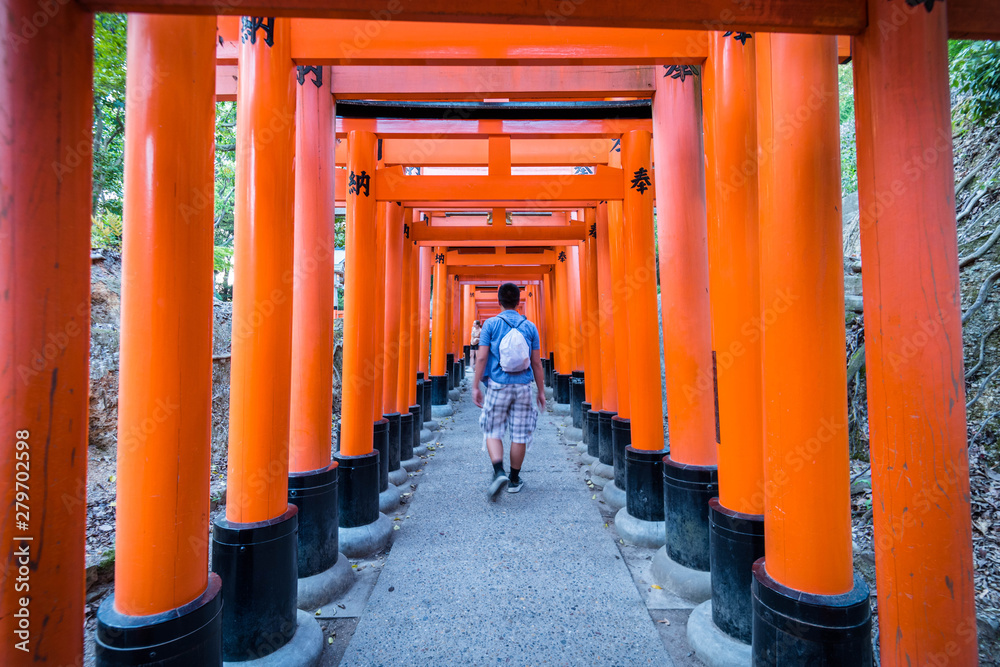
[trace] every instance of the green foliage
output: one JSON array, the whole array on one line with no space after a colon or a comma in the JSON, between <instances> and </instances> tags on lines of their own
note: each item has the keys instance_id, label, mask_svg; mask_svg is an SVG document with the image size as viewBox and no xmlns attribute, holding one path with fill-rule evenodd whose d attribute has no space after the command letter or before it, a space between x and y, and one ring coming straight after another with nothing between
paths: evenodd
<instances>
[{"instance_id":1,"label":"green foliage","mask_svg":"<svg viewBox=\"0 0 1000 667\"><path fill-rule=\"evenodd\" d=\"M854 103L853 80L853 66L849 63L838 66L838 80L840 111L840 124L850 121L853 125L854 119Z\"/></svg>"},{"instance_id":2,"label":"green foliage","mask_svg":"<svg viewBox=\"0 0 1000 667\"><path fill-rule=\"evenodd\" d=\"M114 213L107 212L102 214L92 216L91 247L97 249L109 249L120 251L122 243L123 225L121 217Z\"/></svg>"},{"instance_id":3,"label":"green foliage","mask_svg":"<svg viewBox=\"0 0 1000 667\"><path fill-rule=\"evenodd\" d=\"M838 66L838 79L840 114L842 177L842 193L846 195L857 191L857 163L855 137L855 120L853 78L852 64Z\"/></svg>"},{"instance_id":4,"label":"green foliage","mask_svg":"<svg viewBox=\"0 0 1000 667\"><path fill-rule=\"evenodd\" d=\"M949 57L952 89L959 96L953 112L974 124L983 124L991 120L1000 113L1000 42L955 40L949 42Z\"/></svg>"},{"instance_id":5,"label":"green foliage","mask_svg":"<svg viewBox=\"0 0 1000 667\"><path fill-rule=\"evenodd\" d=\"M123 14L96 14L94 22L94 71L93 172L93 211L98 218L110 213L120 216L122 212L123 164L124 151L127 17Z\"/></svg>"},{"instance_id":6,"label":"green foliage","mask_svg":"<svg viewBox=\"0 0 1000 667\"><path fill-rule=\"evenodd\" d=\"M346 215L335 215L335 241L334 245L338 248L342 248L346 247Z\"/></svg>"},{"instance_id":7,"label":"green foliage","mask_svg":"<svg viewBox=\"0 0 1000 667\"><path fill-rule=\"evenodd\" d=\"M234 248L230 246L220 246L216 245L214 248L214 272L225 272L231 269L233 264Z\"/></svg>"}]
</instances>

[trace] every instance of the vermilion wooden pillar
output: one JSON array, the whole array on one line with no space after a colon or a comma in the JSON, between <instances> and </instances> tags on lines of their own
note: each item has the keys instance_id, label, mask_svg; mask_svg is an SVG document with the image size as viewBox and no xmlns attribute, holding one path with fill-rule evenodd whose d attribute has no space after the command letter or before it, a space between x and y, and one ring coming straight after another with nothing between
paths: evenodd
<instances>
[{"instance_id":1,"label":"vermilion wooden pillar","mask_svg":"<svg viewBox=\"0 0 1000 667\"><path fill-rule=\"evenodd\" d=\"M423 373L426 381L430 382L430 322L431 300L431 276L433 269L433 252L430 246L419 246L419 291L418 295L419 303L419 345L418 372Z\"/></svg>"},{"instance_id":2,"label":"vermilion wooden pillar","mask_svg":"<svg viewBox=\"0 0 1000 667\"><path fill-rule=\"evenodd\" d=\"M375 303L375 282L371 273L377 262L376 213L376 201L370 189L349 186L346 227L343 377L341 453L352 457L372 452L372 416L374 412L374 331L381 302ZM369 132L355 131L348 135L348 172L355 174L355 181L362 174L373 179L375 167L375 136Z\"/></svg>"},{"instance_id":3,"label":"vermilion wooden pillar","mask_svg":"<svg viewBox=\"0 0 1000 667\"><path fill-rule=\"evenodd\" d=\"M120 367L117 536L114 608L125 615L142 616L176 609L204 594L208 585L208 489L211 441L212 260L213 243L215 23L214 19L136 15L130 17L127 88L137 92L149 70L161 72L161 81L144 95L130 95L125 141L124 225ZM142 424L155 414L158 427L146 433ZM175 576L162 577L168 568ZM213 596L219 593L217 576Z\"/></svg>"},{"instance_id":4,"label":"vermilion wooden pillar","mask_svg":"<svg viewBox=\"0 0 1000 667\"><path fill-rule=\"evenodd\" d=\"M546 326L547 349L549 362L548 377L550 385L553 390L553 400L555 389L555 352L558 347L558 327L555 314L556 308L555 289L554 284L555 268L542 276L542 289L544 296L544 303Z\"/></svg>"},{"instance_id":5,"label":"vermilion wooden pillar","mask_svg":"<svg viewBox=\"0 0 1000 667\"><path fill-rule=\"evenodd\" d=\"M867 588L861 578L853 576L848 455L839 137L835 37L758 34L757 39L758 104L758 144L766 149L769 160L762 161L759 179L760 221L761 313L765 328L762 358L765 454L765 558L754 565L754 652L763 662L792 642L806 662L840 656L854 664L871 663L870 618ZM795 628L803 619L801 602L810 600L819 611L809 614L810 629L799 633Z\"/></svg>"},{"instance_id":6,"label":"vermilion wooden pillar","mask_svg":"<svg viewBox=\"0 0 1000 667\"><path fill-rule=\"evenodd\" d=\"M420 366L422 343L420 338L421 322L421 307L420 296L422 271L421 267L422 249L410 240L411 250L411 265L409 277L410 289L410 332L409 361L411 388L410 403L423 406L422 388L419 394L416 382L420 377ZM415 424L416 428L420 428L420 424Z\"/></svg>"},{"instance_id":7,"label":"vermilion wooden pillar","mask_svg":"<svg viewBox=\"0 0 1000 667\"><path fill-rule=\"evenodd\" d=\"M452 332L452 349L455 356L455 363L460 360L462 349L462 334L461 330L462 326L463 312L462 287L458 280L458 276L452 276L452 321L453 325ZM456 385L460 380L457 376L455 379Z\"/></svg>"},{"instance_id":8,"label":"vermilion wooden pillar","mask_svg":"<svg viewBox=\"0 0 1000 667\"><path fill-rule=\"evenodd\" d=\"M341 417L341 448L335 458L339 465L340 549L348 557L360 557L382 548L392 532L388 520L379 510L380 468L384 463L374 445L374 417L381 417L381 379L377 371L376 343L384 335L380 314L384 317L379 285L385 280L379 272L380 255L384 263L384 219L379 213L375 191L376 135L365 131L350 131L348 135L348 176L346 233L343 386Z\"/></svg>"},{"instance_id":9,"label":"vermilion wooden pillar","mask_svg":"<svg viewBox=\"0 0 1000 667\"><path fill-rule=\"evenodd\" d=\"M595 243L597 252L598 310L600 363L602 378L602 411L617 413L618 404L617 369L615 362L614 305L612 288L608 220L608 203L603 203L596 208L596 234Z\"/></svg>"},{"instance_id":10,"label":"vermilion wooden pillar","mask_svg":"<svg viewBox=\"0 0 1000 667\"><path fill-rule=\"evenodd\" d=\"M373 449L379 453L379 490L385 496L380 496L380 509L394 505L395 489L389 489L390 471L398 468L399 440L399 415L393 412L395 381L391 388L385 386L386 368L396 360L387 358L387 351L392 344L386 341L387 320L392 318L386 306L387 295L386 270L390 228L395 226L397 204L379 201L376 207L376 225L374 231L376 242L376 260L373 266L374 300L376 304L374 335L374 361L372 369L374 398L373 403ZM385 399L387 392L393 395L393 401L387 405ZM397 314L395 332L398 336L398 318ZM398 302L395 308L398 314Z\"/></svg>"},{"instance_id":11,"label":"vermilion wooden pillar","mask_svg":"<svg viewBox=\"0 0 1000 667\"><path fill-rule=\"evenodd\" d=\"M658 78L653 113L655 152L657 159L656 179L663 334L671 459L678 463L700 466L715 466L717 459L713 362L712 357L704 161L699 77L689 73L683 80L662 76Z\"/></svg>"},{"instance_id":12,"label":"vermilion wooden pillar","mask_svg":"<svg viewBox=\"0 0 1000 667\"><path fill-rule=\"evenodd\" d=\"M397 349L395 353L397 369L396 378L397 382L395 411L400 413L400 443L399 457L401 473L396 473L396 478L405 482L406 469L402 467L404 462L413 462L414 432L416 427L418 444L420 424L415 425L414 414L413 395L415 391L415 377L410 368L411 333L412 303L411 288L415 282L412 269L415 252L412 243L407 237L411 215L410 209L402 209L401 214L402 224L399 231L402 238L402 255L400 264L395 268L400 274L400 294L399 298L400 310Z\"/></svg>"},{"instance_id":13,"label":"vermilion wooden pillar","mask_svg":"<svg viewBox=\"0 0 1000 667\"><path fill-rule=\"evenodd\" d=\"M430 369L432 385L432 405L447 405L448 399L447 337L449 329L447 311L448 276L445 247L434 247L433 263L433 318L431 322L431 354Z\"/></svg>"},{"instance_id":14,"label":"vermilion wooden pillar","mask_svg":"<svg viewBox=\"0 0 1000 667\"><path fill-rule=\"evenodd\" d=\"M295 256L292 342L292 366L289 480L289 502L298 506L298 544L299 608L311 609L326 603L349 586L354 573L339 552L339 464L331 460L332 438L331 430L333 355L333 314L329 305L334 296L334 273L335 219L334 202L329 194L334 187L335 114L330 67L297 67L295 202ZM312 584L321 573L325 586Z\"/></svg>"},{"instance_id":15,"label":"vermilion wooden pillar","mask_svg":"<svg viewBox=\"0 0 1000 667\"><path fill-rule=\"evenodd\" d=\"M403 226L402 209L395 203L385 204L386 214L386 239L384 303L383 367L382 414L388 415L399 412L396 404L398 379L400 334L402 323L402 304L401 293L403 282L403 275L400 270L403 265Z\"/></svg>"},{"instance_id":16,"label":"vermilion wooden pillar","mask_svg":"<svg viewBox=\"0 0 1000 667\"><path fill-rule=\"evenodd\" d=\"M623 220L621 235L623 274L622 292L628 332L626 355L629 371L629 422L625 422L620 415L613 420L613 446L620 448L619 460L615 462L616 486L624 471L625 506L616 514L616 526L625 541L641 546L654 547L664 544L664 486L663 459L665 455L663 425L663 405L659 366L660 353L657 308L656 262L653 211L651 136L648 131L634 130L623 135L620 142L622 167L624 179ZM628 444L615 442L627 437Z\"/></svg>"},{"instance_id":17,"label":"vermilion wooden pillar","mask_svg":"<svg viewBox=\"0 0 1000 667\"><path fill-rule=\"evenodd\" d=\"M555 294L555 303L554 312L558 329L557 346L555 352L556 371L555 376L555 402L559 404L568 405L570 401L570 379L574 361L571 336L572 324L572 315L570 301L567 264L569 260L569 254L566 246L557 246L555 249L557 256L553 281L553 287Z\"/></svg>"},{"instance_id":18,"label":"vermilion wooden pillar","mask_svg":"<svg viewBox=\"0 0 1000 667\"><path fill-rule=\"evenodd\" d=\"M628 352L630 393L631 445L637 449L657 452L664 448L662 404L662 394L658 361L660 353L657 313L656 257L653 218L653 195L649 175L652 169L650 152L652 135L644 131L632 131L622 136L622 166L626 179L623 205L625 218L624 232L627 327L629 331Z\"/></svg>"},{"instance_id":19,"label":"vermilion wooden pillar","mask_svg":"<svg viewBox=\"0 0 1000 667\"><path fill-rule=\"evenodd\" d=\"M588 399L592 410L600 410L603 403L603 380L600 359L600 304L598 278L596 209L592 207L586 210L585 221L589 230L585 246L585 257L582 274L585 284L586 302L582 324L587 350L588 365L586 371Z\"/></svg>"},{"instance_id":20,"label":"vermilion wooden pillar","mask_svg":"<svg viewBox=\"0 0 1000 667\"><path fill-rule=\"evenodd\" d=\"M580 268L580 246L575 244L566 247L568 257L567 266L567 278L569 302L570 328L570 338L572 346L573 364L573 371L580 373L584 372L584 349L581 329L582 309L582 288Z\"/></svg>"},{"instance_id":21,"label":"vermilion wooden pillar","mask_svg":"<svg viewBox=\"0 0 1000 667\"><path fill-rule=\"evenodd\" d=\"M618 200L612 200L607 203L607 230L609 254L611 308L614 330L614 360L617 377L617 416L624 421L630 418L630 368L628 358L629 335L626 296L627 285L625 275L625 240L624 227L625 223L622 203ZM620 146L610 152L609 166L621 166Z\"/></svg>"},{"instance_id":22,"label":"vermilion wooden pillar","mask_svg":"<svg viewBox=\"0 0 1000 667\"><path fill-rule=\"evenodd\" d=\"M412 305L412 299L410 289L414 281L412 272L414 251L413 244L404 236L401 260L399 267L400 281L399 298L400 306L398 344L398 366L395 410L402 414L408 410L411 403L410 389L415 377L410 372L410 360ZM402 237L403 230L399 229Z\"/></svg>"},{"instance_id":23,"label":"vermilion wooden pillar","mask_svg":"<svg viewBox=\"0 0 1000 667\"><path fill-rule=\"evenodd\" d=\"M371 278L375 281L373 297L377 306L375 313L375 329L373 335L373 363L370 371L372 375L374 396L372 417L375 423L382 420L385 408L383 399L385 387L384 382L386 361L385 356L385 325L387 316L385 307L386 289L385 279L386 273L386 255L388 247L387 236L391 212L389 203L380 201L376 206L376 216L373 230L376 242L376 254L375 261L370 267L374 272Z\"/></svg>"},{"instance_id":24,"label":"vermilion wooden pillar","mask_svg":"<svg viewBox=\"0 0 1000 667\"><path fill-rule=\"evenodd\" d=\"M294 290L292 340L292 366L289 470L296 473L325 469L331 465L331 430L333 354L333 318L329 305L333 297L334 271L334 203L328 194L334 186L334 146L333 133L335 118L329 67L315 71L301 67L297 72L296 132Z\"/></svg>"},{"instance_id":25,"label":"vermilion wooden pillar","mask_svg":"<svg viewBox=\"0 0 1000 667\"><path fill-rule=\"evenodd\" d=\"M882 664L977 664L977 644L972 561L961 315L957 255L945 3L916 6L896 0L869 4L869 30L856 41L855 72L861 240L866 331L865 343L871 446L875 550Z\"/></svg>"},{"instance_id":26,"label":"vermilion wooden pillar","mask_svg":"<svg viewBox=\"0 0 1000 667\"><path fill-rule=\"evenodd\" d=\"M26 25L34 32L40 7L36 1L12 0L0 12L0 195L0 370L1 496L5 507L1 533L5 551L5 576L0 579L1 632L0 663L25 664L42 655L53 665L83 663L84 564L90 310L89 256L90 240L92 113L92 18L73 3L63 6L28 38L22 35ZM18 589L18 578L30 574L29 628L18 627L25 591ZM26 512L16 505L18 492L27 493L31 505Z\"/></svg>"},{"instance_id":27,"label":"vermilion wooden pillar","mask_svg":"<svg viewBox=\"0 0 1000 667\"><path fill-rule=\"evenodd\" d=\"M704 69L704 110L711 310L718 399L718 497L709 501L712 573L712 622L725 633L749 645L751 638L752 617L750 589L753 563L764 555L763 516L763 410L762 405L760 300L757 175L756 78L755 39L737 34L727 36L720 32L709 35L710 56Z\"/></svg>"},{"instance_id":28,"label":"vermilion wooden pillar","mask_svg":"<svg viewBox=\"0 0 1000 667\"><path fill-rule=\"evenodd\" d=\"M717 492L717 434L710 310L706 204L700 71L685 66L658 76L653 103L653 127L659 244L659 261L670 453L664 460L664 500L666 507L666 546L656 556L656 569L666 587L678 590L679 581L686 578L691 584L684 596L698 603L710 596L708 502Z\"/></svg>"},{"instance_id":29,"label":"vermilion wooden pillar","mask_svg":"<svg viewBox=\"0 0 1000 667\"><path fill-rule=\"evenodd\" d=\"M598 323L598 359L602 390L601 406L597 414L596 443L593 438L593 429L588 444L588 455L598 459L592 466L592 478L608 479L603 494L605 502L614 509L620 509L625 503L623 447L626 443L622 436L626 433L621 428L625 422L619 419L618 430L621 448L615 449L613 421L618 414L619 394L618 367L616 363L615 300L613 295L608 207L606 202L596 206L593 241L596 248L596 286L598 306L592 315ZM615 464L616 450L621 463L617 481L610 481L615 475ZM603 471L604 475L596 474Z\"/></svg>"},{"instance_id":30,"label":"vermilion wooden pillar","mask_svg":"<svg viewBox=\"0 0 1000 667\"><path fill-rule=\"evenodd\" d=\"M240 266L234 287L227 502L225 519L217 519L212 535L212 569L222 577L224 599L234 601L223 608L223 657L228 661L246 660L279 651L295 634L297 577L296 554L297 507L288 503L288 480L292 328L295 99L296 77L290 54L290 21L283 18L250 19L241 18L238 96L241 104L236 133L237 159L235 210L235 263ZM262 566L272 573L267 583L251 575Z\"/></svg>"}]
</instances>

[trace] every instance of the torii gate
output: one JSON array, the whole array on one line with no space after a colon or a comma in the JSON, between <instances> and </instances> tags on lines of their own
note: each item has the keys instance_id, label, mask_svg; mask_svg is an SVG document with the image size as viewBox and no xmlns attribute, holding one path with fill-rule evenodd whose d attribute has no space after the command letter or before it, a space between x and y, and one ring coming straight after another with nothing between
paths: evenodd
<instances>
[{"instance_id":1,"label":"torii gate","mask_svg":"<svg viewBox=\"0 0 1000 667\"><path fill-rule=\"evenodd\" d=\"M17 637L17 608L45 621L45 633L26 631L33 653L55 664L74 664L82 655L87 373L91 11L144 11L130 19L129 87L132 91L126 151L126 280L123 291L119 465L136 474L120 475L115 598L101 616L104 647L139 657L151 632L166 664L191 647L238 656L243 634L220 631L223 616L241 613L239 603L220 605L238 545L295 542L288 487L296 475L329 485L337 467L307 468L329 460L329 416L312 401L292 402L291 376L305 377L292 339L324 328L324 294L316 293L303 321L291 311L291 294L313 293L326 271L294 275L294 247L322 238L324 208L330 199L299 194L333 191L334 92L311 96L290 82L294 59L296 21L279 16L371 20L366 8L336 0L301 0L297 5L261 0L231 8L202 0L86 0L45 11L27 0L10 0L1 16L0 115L5 124L0 163L0 259L4 400L0 420L8 438L2 461L8 484L2 539L29 552L32 597L25 606L11 576L0 583L0 629ZM446 54L456 36L431 22L423 34L437 42L400 50L394 38L405 20L532 24L566 23L589 47L575 64L650 57L628 41L609 42L579 26L754 31L755 49L707 32L704 55L664 57L673 66L704 64L705 118L700 117L695 78L654 78L653 138L656 155L667 156L654 178L660 206L660 264L669 394L696 398L670 404L671 457L701 485L717 450L720 494L712 516L738 532L762 518L765 558L754 566L754 600L780 606L793 596L814 610L866 608L868 595L852 580L844 436L843 303L839 243L835 105L792 82L815 81L835 88L836 34L854 35L865 303L882 658L891 662L975 664L976 651L949 108L945 41L950 36L1000 39L1000 5L982 0L767 2L574 3L568 12L553 0L521 5L416 0L378 18L382 62L414 63L432 47ZM218 10L269 18L271 35L240 43L240 134L254 161L241 160L237 205L239 263L244 269L233 317L254 336L234 337L231 446L228 522L213 534L217 575L208 573L207 477L211 339L211 251L212 135ZM404 142L439 131L477 141L497 133L525 139L545 136L529 125L494 128L476 122L387 124L351 123L346 165L376 174L376 132ZM623 232L622 220L648 217L628 190L600 205L575 189L567 207L592 210L599 237L586 263L601 295L645 266L616 260L599 239ZM651 327L614 311L614 337L599 332L601 377L645 371ZM373 358L375 327L347 327L354 385L343 397L354 413L381 417L360 360ZM377 239L359 232L358 222L377 219L375 197L347 194L351 251L374 258ZM646 158L648 127L589 124L595 136L625 135L623 150ZM349 314L380 303L379 287L356 278L347 290ZM633 421L655 407L650 395L601 391L602 409L628 396ZM840 640L864 661L865 615L859 613ZM526 189L512 175L491 205L515 208ZM345 430L346 457L370 440L371 421ZM284 592L295 590L289 550L273 554ZM320 428L319 436L281 450L295 422ZM506 30L466 57L485 62L514 31ZM404 181L407 197L432 207L424 181ZM429 92L436 99L470 87L468 74ZM606 81L559 97L607 97ZM742 172L748 145L773 158ZM264 606L286 619L295 611L287 595ZM351 515L345 528L372 525L369 505ZM429 308L425 272L409 303ZM377 471L357 469L358 487L377 488ZM23 452L31 452L30 482L16 477ZM710 394L712 376L718 377L719 431ZM543 60L570 61L557 42ZM345 73L362 97L365 72ZM261 652L280 649L288 637L284 629ZM713 374L712 352L734 360ZM7 643L3 662L15 665L22 655ZM636 299L648 317L648 279ZM292 173L292 154L315 167ZM17 525L20 497L33 510ZM553 282L543 279L543 301L550 305ZM155 412L164 396L181 408ZM295 147L303 135L329 141ZM634 44L672 42L653 35ZM534 238L487 241L541 244ZM653 248L646 227L639 248ZM669 496L674 508L693 496Z\"/></svg>"}]
</instances>

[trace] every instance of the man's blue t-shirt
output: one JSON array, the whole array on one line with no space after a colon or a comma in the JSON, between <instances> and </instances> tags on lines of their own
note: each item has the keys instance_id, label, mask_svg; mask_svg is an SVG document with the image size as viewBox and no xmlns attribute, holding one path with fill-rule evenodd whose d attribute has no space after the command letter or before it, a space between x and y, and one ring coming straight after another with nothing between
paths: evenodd
<instances>
[{"instance_id":1,"label":"man's blue t-shirt","mask_svg":"<svg viewBox=\"0 0 1000 667\"><path fill-rule=\"evenodd\" d=\"M487 319L482 328L479 341L479 352L489 349L489 355L484 379L488 378L499 384L529 384L533 379L533 374L531 366L521 372L509 374L503 371L500 365L500 344L503 338L513 327L517 327L527 342L530 350L540 350L540 341L537 329L531 321L514 310L506 310L500 315Z\"/></svg>"}]
</instances>

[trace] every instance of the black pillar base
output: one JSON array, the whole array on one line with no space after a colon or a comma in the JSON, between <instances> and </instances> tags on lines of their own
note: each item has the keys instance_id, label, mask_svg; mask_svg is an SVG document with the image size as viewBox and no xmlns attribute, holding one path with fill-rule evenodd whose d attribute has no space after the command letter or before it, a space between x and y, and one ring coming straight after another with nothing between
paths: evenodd
<instances>
[{"instance_id":1,"label":"black pillar base","mask_svg":"<svg viewBox=\"0 0 1000 667\"><path fill-rule=\"evenodd\" d=\"M414 416L412 412L402 413L400 419L400 448L398 454L399 460L396 466L401 466L402 461L407 461L413 458L413 432ZM419 411L419 406L415 406L410 408Z\"/></svg>"},{"instance_id":2,"label":"black pillar base","mask_svg":"<svg viewBox=\"0 0 1000 667\"><path fill-rule=\"evenodd\" d=\"M763 515L738 513L722 506L716 497L709 500L711 586L712 594L712 619L716 626L728 635L748 644L751 642L752 626L752 597L750 593L753 563L764 556L764 530Z\"/></svg>"},{"instance_id":3,"label":"black pillar base","mask_svg":"<svg viewBox=\"0 0 1000 667\"><path fill-rule=\"evenodd\" d=\"M582 429L583 423L583 410L582 406L585 396L584 380L575 376L570 378L570 395L571 417L572 423L574 427Z\"/></svg>"},{"instance_id":4,"label":"black pillar base","mask_svg":"<svg viewBox=\"0 0 1000 667\"><path fill-rule=\"evenodd\" d=\"M598 414L598 423L599 439L597 456L600 463L610 466L613 465L612 434L612 419L618 413L611 411L601 410Z\"/></svg>"},{"instance_id":5,"label":"black pillar base","mask_svg":"<svg viewBox=\"0 0 1000 667\"><path fill-rule=\"evenodd\" d=\"M423 426L424 421L423 410L424 405L430 405L424 402L424 380L419 378L416 382L416 389L415 394L416 406L419 408L419 412L414 413L414 426L419 431Z\"/></svg>"},{"instance_id":6,"label":"black pillar base","mask_svg":"<svg viewBox=\"0 0 1000 667\"><path fill-rule=\"evenodd\" d=\"M446 353L446 365L447 389L450 390L455 388L455 357L454 353Z\"/></svg>"},{"instance_id":7,"label":"black pillar base","mask_svg":"<svg viewBox=\"0 0 1000 667\"><path fill-rule=\"evenodd\" d=\"M554 374L555 378L555 398L557 403L565 404L569 404L570 400L570 382L571 376L568 374L562 374L557 372Z\"/></svg>"},{"instance_id":8,"label":"black pillar base","mask_svg":"<svg viewBox=\"0 0 1000 667\"><path fill-rule=\"evenodd\" d=\"M589 434L588 430L589 418L589 414L592 410L592 404L585 401L581 403L581 419L582 439L582 443L589 446Z\"/></svg>"},{"instance_id":9,"label":"black pillar base","mask_svg":"<svg viewBox=\"0 0 1000 667\"><path fill-rule=\"evenodd\" d=\"M710 565L709 532L709 501L718 494L718 472L716 466L697 466L674 462L669 456L664 460L663 477L665 497L667 553L676 563L694 570L709 571Z\"/></svg>"},{"instance_id":10,"label":"black pillar base","mask_svg":"<svg viewBox=\"0 0 1000 667\"><path fill-rule=\"evenodd\" d=\"M425 378L425 374L422 372L418 371L417 374L417 379L420 380L424 380Z\"/></svg>"},{"instance_id":11,"label":"black pillar base","mask_svg":"<svg viewBox=\"0 0 1000 667\"><path fill-rule=\"evenodd\" d=\"M665 450L652 451L636 449L628 445L625 450L625 474L626 508L629 515L640 520L656 522L664 521L663 481L664 482L663 462Z\"/></svg>"},{"instance_id":12,"label":"black pillar base","mask_svg":"<svg viewBox=\"0 0 1000 667\"><path fill-rule=\"evenodd\" d=\"M428 378L423 381L423 392L421 402L423 424L432 421L432 380ZM448 396L446 392L444 396Z\"/></svg>"},{"instance_id":13,"label":"black pillar base","mask_svg":"<svg viewBox=\"0 0 1000 667\"><path fill-rule=\"evenodd\" d=\"M400 469L400 460L401 440L402 436L401 429L401 414L397 412L388 414L382 416L388 420L388 438L387 467L389 472Z\"/></svg>"},{"instance_id":14,"label":"black pillar base","mask_svg":"<svg viewBox=\"0 0 1000 667\"><path fill-rule=\"evenodd\" d=\"M338 464L332 463L324 469L289 474L288 502L298 507L298 557L297 574L300 579L324 572L336 564L339 555Z\"/></svg>"},{"instance_id":15,"label":"black pillar base","mask_svg":"<svg viewBox=\"0 0 1000 667\"><path fill-rule=\"evenodd\" d=\"M420 446L420 436L423 425L423 406L419 405L414 405L410 407L410 412L413 416L412 427L412 437L409 450L409 456L404 459L402 450L401 453L401 460L407 460L412 459L414 455L414 450Z\"/></svg>"},{"instance_id":16,"label":"black pillar base","mask_svg":"<svg viewBox=\"0 0 1000 667\"><path fill-rule=\"evenodd\" d=\"M222 667L222 616L223 602L221 577L210 572L206 590L200 597L178 608L158 614L142 616L132 616L119 613L114 608L114 593L106 598L97 611L97 627L95 635L95 657L97 667L119 667L155 664L164 667L190 667L195 664L210 667Z\"/></svg>"},{"instance_id":17,"label":"black pillar base","mask_svg":"<svg viewBox=\"0 0 1000 667\"><path fill-rule=\"evenodd\" d=\"M251 660L267 656L281 648L294 636L297 626L297 507L289 504L285 513L271 520L252 523L232 523L223 517L216 520L212 536L212 570L222 579L222 596L225 602L222 617L222 643L223 657L226 662Z\"/></svg>"},{"instance_id":18,"label":"black pillar base","mask_svg":"<svg viewBox=\"0 0 1000 667\"><path fill-rule=\"evenodd\" d=\"M379 493L388 489L388 485L389 440L389 420L384 418L374 423L373 434L373 452L378 452L376 485Z\"/></svg>"},{"instance_id":19,"label":"black pillar base","mask_svg":"<svg viewBox=\"0 0 1000 667\"><path fill-rule=\"evenodd\" d=\"M599 411L589 409L586 415L586 422L584 432L587 445L587 455L599 460L600 436L599 430L600 424Z\"/></svg>"},{"instance_id":20,"label":"black pillar base","mask_svg":"<svg viewBox=\"0 0 1000 667\"><path fill-rule=\"evenodd\" d=\"M753 615L752 648L753 665L821 665L825 667L870 667L873 663L871 616L868 587L859 574L855 574L854 587L849 593L838 595L816 595L790 589L773 580L766 572L765 559L761 558L753 565L752 593Z\"/></svg>"},{"instance_id":21,"label":"black pillar base","mask_svg":"<svg viewBox=\"0 0 1000 667\"><path fill-rule=\"evenodd\" d=\"M380 459L379 452L374 451L360 456L348 456L337 453L334 458L338 464L339 484L339 527L350 528L368 525L375 522L379 517L379 493Z\"/></svg>"},{"instance_id":22,"label":"black pillar base","mask_svg":"<svg viewBox=\"0 0 1000 667\"><path fill-rule=\"evenodd\" d=\"M463 345L464 363L467 365L470 361L471 345Z\"/></svg>"},{"instance_id":23,"label":"black pillar base","mask_svg":"<svg viewBox=\"0 0 1000 667\"><path fill-rule=\"evenodd\" d=\"M464 373L463 368L461 362L455 362L453 370L454 384L453 388L459 388L461 384Z\"/></svg>"},{"instance_id":24,"label":"black pillar base","mask_svg":"<svg viewBox=\"0 0 1000 667\"><path fill-rule=\"evenodd\" d=\"M431 382L432 386L431 405L448 405L448 375L442 375L440 376L431 376Z\"/></svg>"},{"instance_id":25,"label":"black pillar base","mask_svg":"<svg viewBox=\"0 0 1000 667\"><path fill-rule=\"evenodd\" d=\"M612 463L614 470L614 481L618 489L625 490L627 482L626 475L626 448L631 445L631 427L629 419L621 418L615 414L611 419L611 437Z\"/></svg>"},{"instance_id":26,"label":"black pillar base","mask_svg":"<svg viewBox=\"0 0 1000 667\"><path fill-rule=\"evenodd\" d=\"M546 387L551 386L550 377L550 373L549 360L545 358L540 359L542 365L543 375L543 382Z\"/></svg>"}]
</instances>

